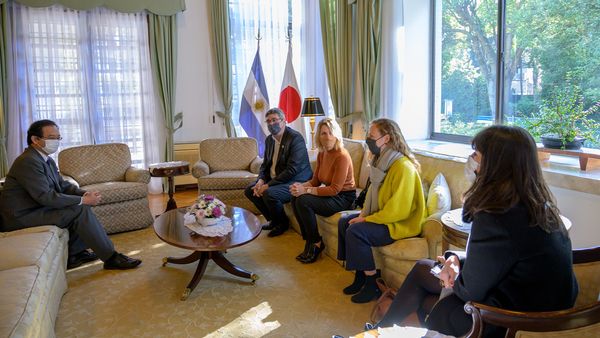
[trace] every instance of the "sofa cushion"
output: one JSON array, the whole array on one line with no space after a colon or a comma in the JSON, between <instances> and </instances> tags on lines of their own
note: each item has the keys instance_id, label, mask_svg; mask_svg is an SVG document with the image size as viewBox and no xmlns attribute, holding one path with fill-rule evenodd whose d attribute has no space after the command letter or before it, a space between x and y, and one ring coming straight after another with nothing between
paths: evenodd
<instances>
[{"instance_id":1,"label":"sofa cushion","mask_svg":"<svg viewBox=\"0 0 600 338\"><path fill-rule=\"evenodd\" d=\"M43 294L45 285L39 274L39 267L32 265L0 271L0 299L2 299L2 304L0 307L0 336L4 337L21 336L38 336L40 329L40 325L43 321L43 310L42 303L44 299Z\"/></svg>"},{"instance_id":2,"label":"sofa cushion","mask_svg":"<svg viewBox=\"0 0 600 338\"><path fill-rule=\"evenodd\" d=\"M118 182L115 181L111 182L99 183L80 187L84 190L91 191L98 190L101 195L101 200L100 205L138 199L147 197L148 193L148 187L146 183L130 182Z\"/></svg>"},{"instance_id":3,"label":"sofa cushion","mask_svg":"<svg viewBox=\"0 0 600 338\"><path fill-rule=\"evenodd\" d=\"M229 171L220 171L212 173L209 175L203 176L198 178L198 185L200 190L221 190L244 189L251 183L254 183L257 179L258 175L245 170L231 170Z\"/></svg>"},{"instance_id":4,"label":"sofa cushion","mask_svg":"<svg viewBox=\"0 0 600 338\"><path fill-rule=\"evenodd\" d=\"M445 212L450 210L451 206L451 197L450 190L443 174L442 173L438 173L433 181L430 186L427 196L427 204L428 215L433 215L439 212Z\"/></svg>"},{"instance_id":5,"label":"sofa cushion","mask_svg":"<svg viewBox=\"0 0 600 338\"><path fill-rule=\"evenodd\" d=\"M359 140L355 140L349 139L344 138L343 140L345 149L349 152L352 160L354 177L355 183L358 188L364 189L369 175L368 168L368 160L366 155L366 146L364 142Z\"/></svg>"},{"instance_id":6,"label":"sofa cushion","mask_svg":"<svg viewBox=\"0 0 600 338\"><path fill-rule=\"evenodd\" d=\"M129 148L126 144L118 143L110 143L108 144L90 145L68 148L60 152L58 159L61 173L72 177L78 182L80 186L84 186L100 182L115 181L125 181L125 171L131 166L131 156Z\"/></svg>"},{"instance_id":7,"label":"sofa cushion","mask_svg":"<svg viewBox=\"0 0 600 338\"><path fill-rule=\"evenodd\" d=\"M239 170L249 170L252 162L258 155L258 148L256 140L252 138L226 138L222 139L207 139L202 141L199 147L200 155L200 159L209 165L211 173L216 171Z\"/></svg>"},{"instance_id":8,"label":"sofa cushion","mask_svg":"<svg viewBox=\"0 0 600 338\"><path fill-rule=\"evenodd\" d=\"M14 232L1 233L0 242L0 270L4 270L31 265L36 266L41 268L43 272L47 273L53 259L61 254L60 251L62 249L61 244L58 238L61 234L60 229L56 228L49 231L35 232L13 231Z\"/></svg>"}]
</instances>

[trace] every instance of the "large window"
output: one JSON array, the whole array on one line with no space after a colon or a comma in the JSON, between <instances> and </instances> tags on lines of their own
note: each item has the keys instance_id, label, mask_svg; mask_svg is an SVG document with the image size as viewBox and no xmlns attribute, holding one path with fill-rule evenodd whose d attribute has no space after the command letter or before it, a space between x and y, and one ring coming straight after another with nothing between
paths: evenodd
<instances>
[{"instance_id":1,"label":"large window","mask_svg":"<svg viewBox=\"0 0 600 338\"><path fill-rule=\"evenodd\" d=\"M53 119L60 127L63 138L62 147L99 143L120 142L128 144L131 151L133 163L140 166L159 159L148 154L159 152L152 149L145 135L157 134L150 131L151 125L160 121L151 117L156 114L155 97L149 60L147 21L145 13L126 14L100 8L88 12L71 10L57 6L46 8L33 8L15 4L11 8L11 28L14 34L13 49L16 79L15 89L18 102L18 110L13 117L20 120L21 135L17 140L24 142L24 132L32 121L42 119Z\"/></svg>"},{"instance_id":2,"label":"large window","mask_svg":"<svg viewBox=\"0 0 600 338\"><path fill-rule=\"evenodd\" d=\"M435 69L433 138L448 138L452 136L471 136L482 128L493 123L503 123L527 126L526 121L539 112L544 103L556 97L558 90L568 87L579 87L583 95L583 108L587 110L600 100L600 20L600 7L596 1L579 0L437 0L435 7ZM503 59L498 57L498 41L504 41ZM498 75L497 66L503 60L503 76ZM599 148L598 143L587 141L586 146ZM600 114L594 113L590 118L600 121ZM499 10L503 15L505 22L499 21ZM502 39L498 39L498 31L504 32ZM594 130L596 140L600 132ZM503 93L502 98L496 93Z\"/></svg>"}]
</instances>

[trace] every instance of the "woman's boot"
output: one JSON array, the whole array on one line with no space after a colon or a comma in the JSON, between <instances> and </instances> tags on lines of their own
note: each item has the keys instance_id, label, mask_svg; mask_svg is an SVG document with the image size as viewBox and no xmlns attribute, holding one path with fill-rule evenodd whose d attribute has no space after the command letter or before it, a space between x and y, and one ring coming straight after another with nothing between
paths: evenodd
<instances>
[{"instance_id":1,"label":"woman's boot","mask_svg":"<svg viewBox=\"0 0 600 338\"><path fill-rule=\"evenodd\" d=\"M358 293L362 288L365 282L366 276L364 272L365 271L361 271L357 270L355 273L354 282L353 280L352 284L343 289L343 293L348 295L352 295Z\"/></svg>"},{"instance_id":2,"label":"woman's boot","mask_svg":"<svg viewBox=\"0 0 600 338\"><path fill-rule=\"evenodd\" d=\"M371 276L365 276L365 282L360 292L356 294L351 297L351 301L355 303L366 303L379 298L382 293L377 284L376 279L380 277L379 270L377 273Z\"/></svg>"}]
</instances>

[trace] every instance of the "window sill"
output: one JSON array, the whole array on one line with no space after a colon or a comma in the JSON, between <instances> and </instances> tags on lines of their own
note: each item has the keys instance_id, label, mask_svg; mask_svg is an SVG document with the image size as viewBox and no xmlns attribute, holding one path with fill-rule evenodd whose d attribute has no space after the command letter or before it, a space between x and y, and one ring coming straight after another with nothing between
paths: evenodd
<instances>
[{"instance_id":1,"label":"window sill","mask_svg":"<svg viewBox=\"0 0 600 338\"><path fill-rule=\"evenodd\" d=\"M549 185L565 189L597 195L600 195L600 166L588 165L588 170L584 171L579 169L579 161L577 157L561 156L552 154L549 160L542 162L542 169L546 180ZM420 154L450 157L458 161L462 161L466 162L467 157L474 151L471 148L470 144L464 144L433 140L414 140L408 142L413 151Z\"/></svg>"}]
</instances>

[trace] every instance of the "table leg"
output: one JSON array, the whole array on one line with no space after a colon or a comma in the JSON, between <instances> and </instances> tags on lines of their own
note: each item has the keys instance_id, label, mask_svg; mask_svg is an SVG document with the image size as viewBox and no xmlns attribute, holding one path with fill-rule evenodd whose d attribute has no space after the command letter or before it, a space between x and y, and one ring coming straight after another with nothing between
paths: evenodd
<instances>
[{"instance_id":1,"label":"table leg","mask_svg":"<svg viewBox=\"0 0 600 338\"><path fill-rule=\"evenodd\" d=\"M220 252L212 252L211 257L214 262L223 269L229 273L239 277L251 279L253 284L260 277L255 274L236 266L226 259L224 255Z\"/></svg>"},{"instance_id":2,"label":"table leg","mask_svg":"<svg viewBox=\"0 0 600 338\"><path fill-rule=\"evenodd\" d=\"M177 206L175 201L173 197L174 191L174 179L171 175L168 178L168 193L169 199L167 203L167 208L166 206L165 212L173 209L177 209Z\"/></svg>"},{"instance_id":3,"label":"table leg","mask_svg":"<svg viewBox=\"0 0 600 338\"><path fill-rule=\"evenodd\" d=\"M193 253L185 257L180 258L170 257L164 257L163 260L163 266L166 266L167 263L182 264L188 264L196 261L201 259L201 253L203 252L198 251L194 251Z\"/></svg>"},{"instance_id":4,"label":"table leg","mask_svg":"<svg viewBox=\"0 0 600 338\"><path fill-rule=\"evenodd\" d=\"M199 282L202 277L204 273L209 260L210 260L210 252L201 252L200 259L196 270L191 280L180 298L182 301L187 299L190 294L195 288Z\"/></svg>"}]
</instances>

